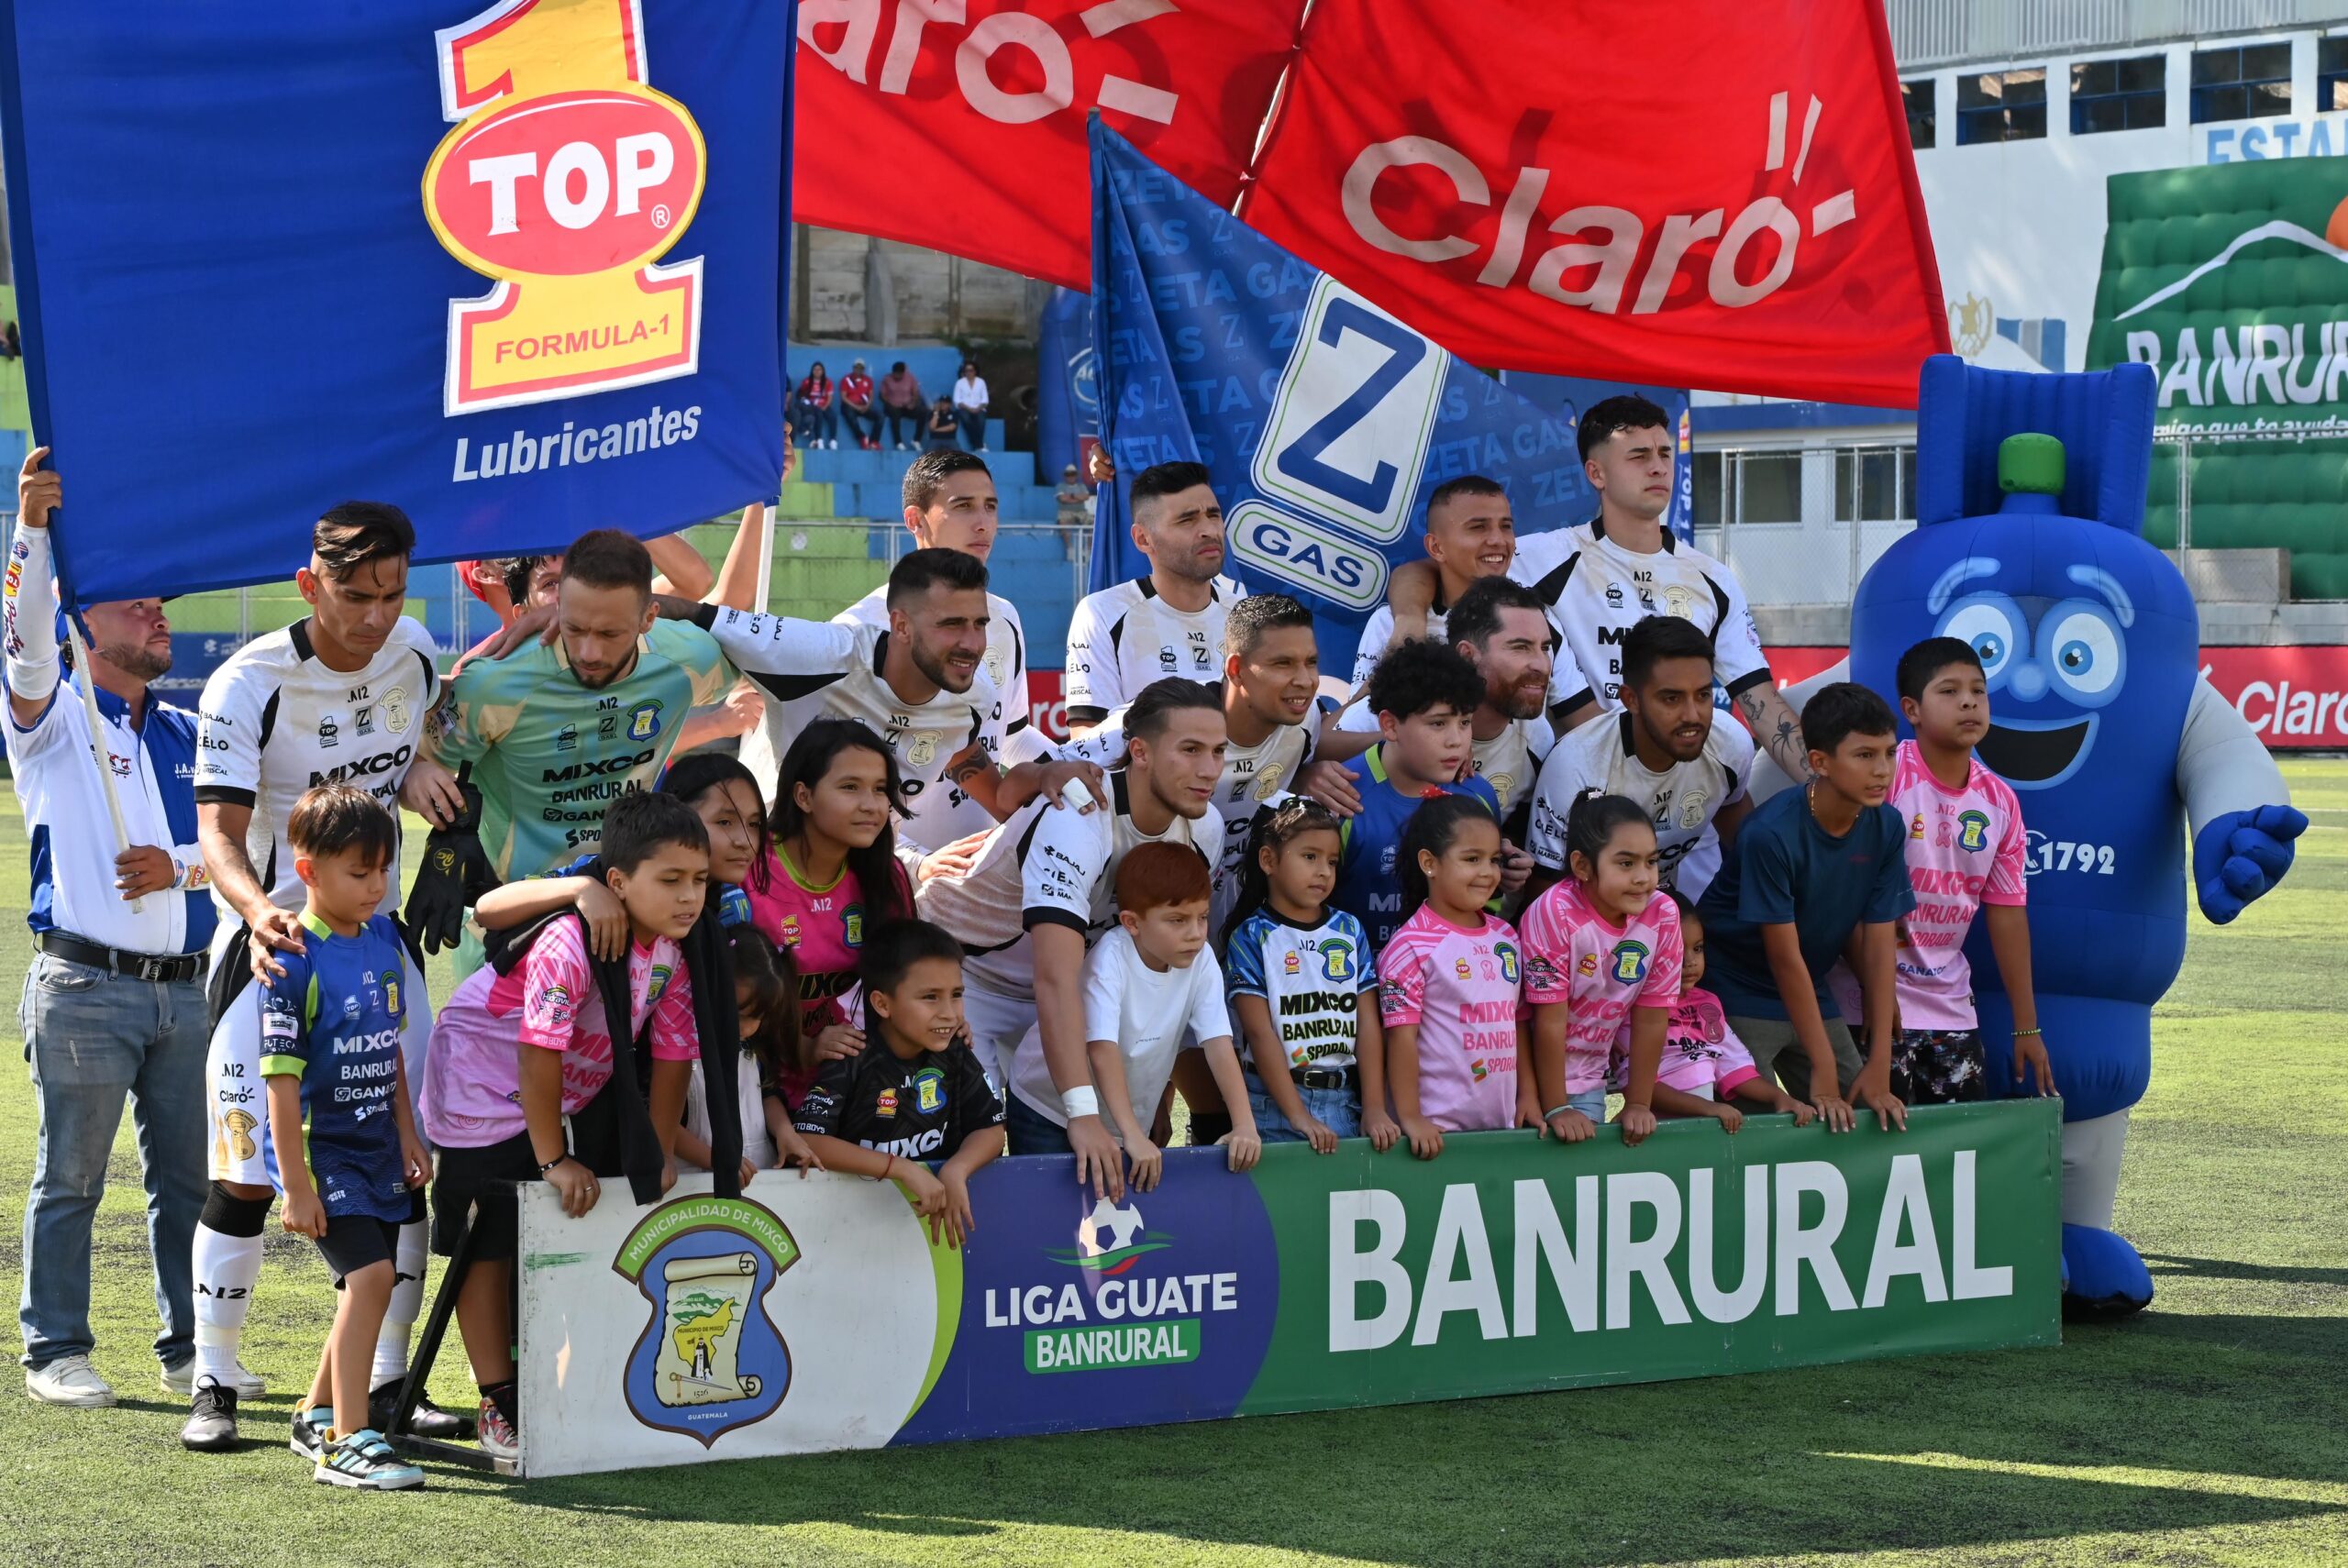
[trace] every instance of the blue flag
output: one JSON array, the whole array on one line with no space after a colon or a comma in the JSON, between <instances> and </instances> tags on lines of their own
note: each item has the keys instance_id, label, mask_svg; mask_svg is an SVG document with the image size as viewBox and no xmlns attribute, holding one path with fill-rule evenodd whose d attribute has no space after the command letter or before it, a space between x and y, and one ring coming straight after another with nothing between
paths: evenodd
<instances>
[{"instance_id":1,"label":"blue flag","mask_svg":"<svg viewBox=\"0 0 2348 1568\"><path fill-rule=\"evenodd\" d=\"M354 496L400 504L417 524L419 561L558 549L592 526L658 534L773 493L782 468L783 315L795 5L748 0L618 0L597 6L521 0L383 0L327 7L304 0L0 0L0 127L34 430L70 480L57 542L61 570L77 602L282 579L304 561L320 512Z\"/></svg>"},{"instance_id":2,"label":"blue flag","mask_svg":"<svg viewBox=\"0 0 2348 1568\"><path fill-rule=\"evenodd\" d=\"M1207 465L1228 524L1225 570L1255 591L1289 592L1316 613L1326 668L1346 668L1365 616L1384 599L1390 566L1423 557L1426 498L1445 480L1479 473L1505 487L1520 534L1581 523L1598 511L1576 449L1570 408L1536 403L1455 357L1332 277L1272 243L1157 167L1096 118L1091 128L1095 221L1093 325L1101 384L1102 435L1119 473L1100 499L1091 582L1096 591L1150 569L1132 538L1127 497L1133 478L1156 462L1195 459Z\"/></svg>"}]
</instances>

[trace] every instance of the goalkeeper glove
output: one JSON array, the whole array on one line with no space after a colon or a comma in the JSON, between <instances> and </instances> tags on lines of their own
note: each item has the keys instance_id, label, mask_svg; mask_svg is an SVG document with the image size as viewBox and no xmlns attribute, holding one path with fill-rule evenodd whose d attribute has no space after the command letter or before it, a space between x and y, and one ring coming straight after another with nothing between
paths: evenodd
<instances>
[{"instance_id":1,"label":"goalkeeper glove","mask_svg":"<svg viewBox=\"0 0 2348 1568\"><path fill-rule=\"evenodd\" d=\"M422 862L403 912L403 921L412 940L428 955L457 946L461 937L464 911L482 894L500 885L478 837L483 802L479 789L469 782L470 763L461 766L457 778L463 803L455 820L427 835Z\"/></svg>"}]
</instances>

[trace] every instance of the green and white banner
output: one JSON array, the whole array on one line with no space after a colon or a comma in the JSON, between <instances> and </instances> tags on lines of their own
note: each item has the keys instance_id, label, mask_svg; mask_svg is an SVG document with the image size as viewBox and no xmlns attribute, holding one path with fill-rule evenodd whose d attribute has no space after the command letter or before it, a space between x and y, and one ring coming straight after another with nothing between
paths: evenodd
<instances>
[{"instance_id":1,"label":"green and white banner","mask_svg":"<svg viewBox=\"0 0 2348 1568\"><path fill-rule=\"evenodd\" d=\"M571 1220L541 1186L523 1192L522 1352L526 1474L551 1474L735 1457L1113 1427L1704 1375L1877 1357L2059 1342L2059 1106L2010 1101L1916 1111L1904 1135L1862 1124L1844 1136L1755 1117L1733 1137L1710 1121L1671 1123L1634 1150L1610 1130L1576 1147L1519 1132L1456 1136L1432 1163L1349 1140L1330 1156L1278 1145L1250 1175L1229 1174L1218 1151L1174 1151L1159 1189L1113 1204L1077 1187L1068 1159L1001 1160L972 1184L978 1230L961 1253L934 1245L896 1187L842 1176L763 1173L737 1201L684 1190L649 1209L605 1203Z\"/></svg>"}]
</instances>

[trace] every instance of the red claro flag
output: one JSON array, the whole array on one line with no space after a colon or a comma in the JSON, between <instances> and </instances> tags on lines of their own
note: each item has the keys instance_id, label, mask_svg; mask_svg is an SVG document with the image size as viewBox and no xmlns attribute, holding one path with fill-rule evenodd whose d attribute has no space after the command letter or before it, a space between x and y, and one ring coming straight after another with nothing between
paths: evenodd
<instances>
[{"instance_id":1,"label":"red claro flag","mask_svg":"<svg viewBox=\"0 0 2348 1568\"><path fill-rule=\"evenodd\" d=\"M1589 0L1485 0L1434 7L1418 0L1319 0L1241 215L1254 228L1332 273L1470 361L1496 368L1912 408L1922 359L1949 347L1945 312L1880 0L1689 0L1644 15Z\"/></svg>"},{"instance_id":2,"label":"red claro flag","mask_svg":"<svg viewBox=\"0 0 2348 1568\"><path fill-rule=\"evenodd\" d=\"M1091 205L1086 117L1094 107L1156 161L1220 204L1233 200L1283 69L1291 58L1303 0L801 0L792 215L805 223L917 243L1080 289L1091 286Z\"/></svg>"}]
</instances>

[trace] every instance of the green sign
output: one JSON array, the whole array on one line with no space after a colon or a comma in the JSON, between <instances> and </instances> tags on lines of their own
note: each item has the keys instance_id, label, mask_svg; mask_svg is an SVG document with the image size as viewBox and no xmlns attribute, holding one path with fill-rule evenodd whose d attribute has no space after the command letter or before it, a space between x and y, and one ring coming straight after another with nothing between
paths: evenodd
<instances>
[{"instance_id":1,"label":"green sign","mask_svg":"<svg viewBox=\"0 0 2348 1568\"><path fill-rule=\"evenodd\" d=\"M1287 1150L1258 1179L1281 1257L1279 1308L1271 1343L1240 1411L1259 1413L1694 1376L1931 1352L2059 1342L2059 1105L2036 1100L1916 1112L1906 1133L1885 1133L1867 1120L1840 1137L1756 1118L1733 1137L1710 1121L1671 1122L1634 1150L1610 1135L1575 1146L1499 1133L1452 1138L1434 1162Z\"/></svg>"}]
</instances>

